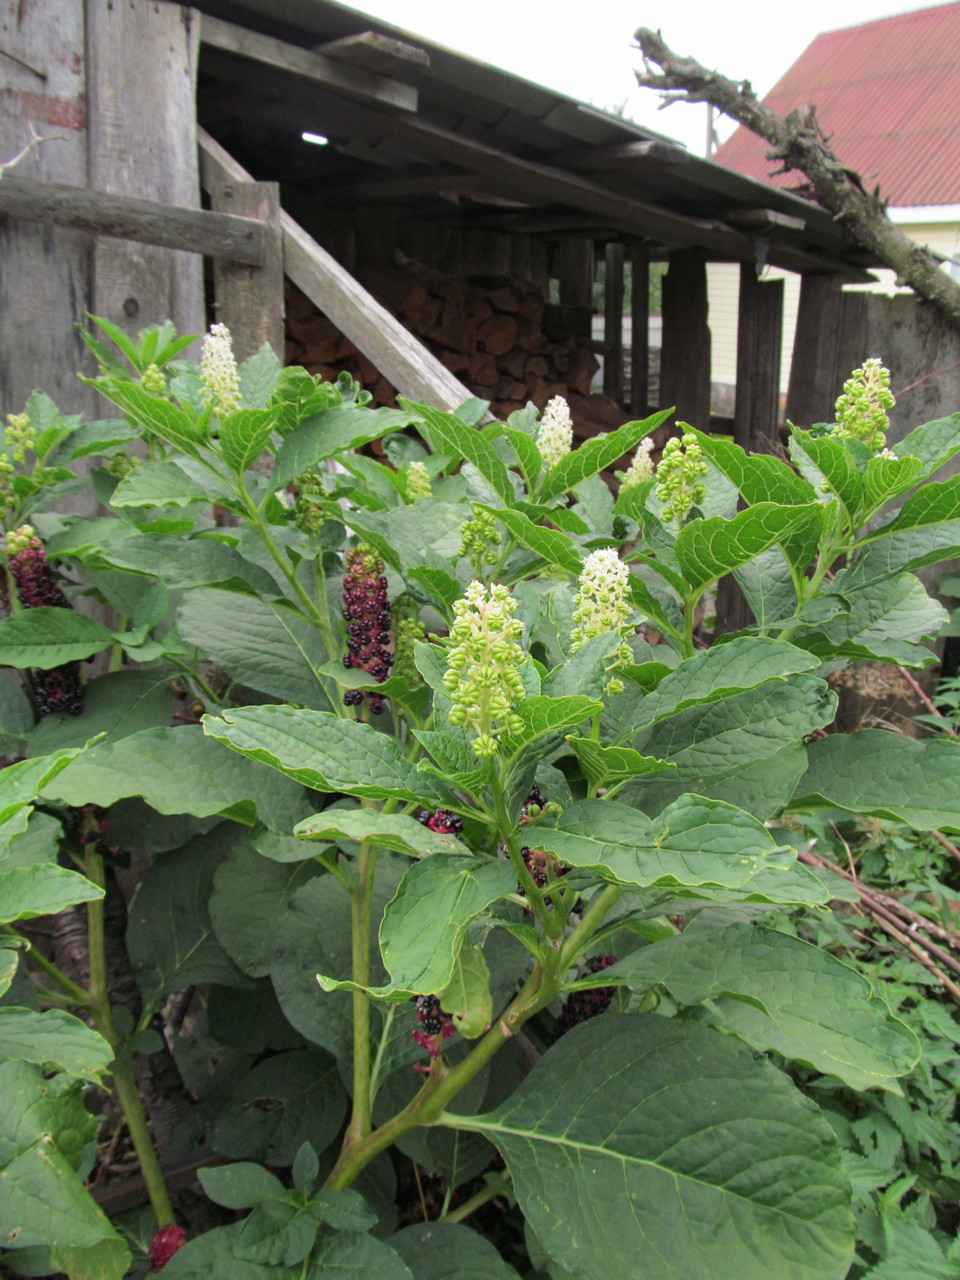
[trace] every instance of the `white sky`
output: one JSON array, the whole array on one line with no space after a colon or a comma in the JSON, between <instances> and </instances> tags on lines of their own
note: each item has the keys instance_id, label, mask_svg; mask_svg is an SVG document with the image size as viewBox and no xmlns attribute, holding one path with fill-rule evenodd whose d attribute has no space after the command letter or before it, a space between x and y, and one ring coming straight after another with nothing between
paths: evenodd
<instances>
[{"instance_id":1,"label":"white sky","mask_svg":"<svg viewBox=\"0 0 960 1280\"><path fill-rule=\"evenodd\" d=\"M762 97L820 32L930 6L930 0L807 0L801 5L740 0L597 0L576 3L540 0L483 0L479 5L462 0L351 0L353 7L479 59L601 107L613 108L627 102L627 115L646 126L685 142L695 153L704 154L706 135L706 106L674 105L660 112L656 93L637 87L632 72L641 62L632 34L640 25L661 29L666 43L678 53L688 55L734 79L748 78ZM716 124L721 141L735 127L723 117Z\"/></svg>"}]
</instances>

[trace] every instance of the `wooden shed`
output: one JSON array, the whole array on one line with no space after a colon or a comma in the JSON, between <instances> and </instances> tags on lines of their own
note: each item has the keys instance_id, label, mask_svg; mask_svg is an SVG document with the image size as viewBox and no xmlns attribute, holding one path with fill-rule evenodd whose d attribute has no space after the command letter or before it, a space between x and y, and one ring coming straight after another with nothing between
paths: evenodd
<instances>
[{"instance_id":1,"label":"wooden shed","mask_svg":"<svg viewBox=\"0 0 960 1280\"><path fill-rule=\"evenodd\" d=\"M213 315L231 325L241 358L267 339L293 362L324 369L350 366L384 403L397 391L450 407L477 393L505 413L515 404L568 393L583 433L609 428L609 400L622 417L675 403L678 417L703 426L709 421L710 374L706 266L712 260L740 263L740 308L735 435L748 445L776 435L783 284L757 280L767 262L800 273L804 281L791 416L801 423L828 415L842 375L865 354L843 347L841 284L867 281L873 262L819 206L695 157L670 139L326 0L205 0L194 8L153 0L0 0L0 162L29 142L29 127L56 137L35 147L0 180L0 386L4 413L19 409L33 386L44 386L65 409L95 411L74 375L86 358L74 328L89 310L135 330L170 315L181 330L201 330ZM662 351L656 397L648 382L647 277L653 261L665 261ZM605 261L604 334L591 335L595 270ZM595 355L604 355L603 400L589 397ZM632 297L624 297L624 263L632 263ZM634 319L626 347L621 333L624 310ZM290 313L284 327L284 276Z\"/></svg>"}]
</instances>

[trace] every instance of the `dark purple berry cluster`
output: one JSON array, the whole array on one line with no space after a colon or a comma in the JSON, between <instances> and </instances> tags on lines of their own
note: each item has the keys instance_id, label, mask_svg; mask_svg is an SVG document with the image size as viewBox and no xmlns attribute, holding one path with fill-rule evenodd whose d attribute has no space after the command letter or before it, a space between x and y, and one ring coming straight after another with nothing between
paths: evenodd
<instances>
[{"instance_id":1,"label":"dark purple berry cluster","mask_svg":"<svg viewBox=\"0 0 960 1280\"><path fill-rule=\"evenodd\" d=\"M462 818L443 807L439 807L434 811L423 811L419 816L419 821L430 830L436 833L447 834L459 834L463 829L464 824Z\"/></svg>"},{"instance_id":2,"label":"dark purple berry cluster","mask_svg":"<svg viewBox=\"0 0 960 1280\"><path fill-rule=\"evenodd\" d=\"M555 1033L558 1038L580 1023L605 1012L613 998L615 987L607 986L572 992L564 1003L557 1021ZM597 973L616 963L617 959L616 955L600 955L592 958L588 965L589 972Z\"/></svg>"},{"instance_id":3,"label":"dark purple berry cluster","mask_svg":"<svg viewBox=\"0 0 960 1280\"><path fill-rule=\"evenodd\" d=\"M30 526L25 525L7 536L5 547L7 551L10 574L14 581L21 606L26 609L44 606L68 609L72 607L60 586L47 560L43 545ZM40 718L55 714L79 715L83 710L83 686L80 676L80 664L74 661L49 669L35 669L33 673L34 696L37 713Z\"/></svg>"},{"instance_id":4,"label":"dark purple berry cluster","mask_svg":"<svg viewBox=\"0 0 960 1280\"><path fill-rule=\"evenodd\" d=\"M343 595L343 612L347 633L347 651L342 661L346 668L366 671L377 683L386 680L393 664L391 617L387 594L387 580L383 573L383 563L368 546L362 544L346 553ZM372 715L380 714L384 708L384 697L374 692L351 689L344 694L344 705L359 707L366 701Z\"/></svg>"},{"instance_id":5,"label":"dark purple berry cluster","mask_svg":"<svg viewBox=\"0 0 960 1280\"><path fill-rule=\"evenodd\" d=\"M550 879L558 880L567 874L568 868L556 855L524 845L521 849L521 856L537 888L542 889L546 887ZM548 801L538 786L534 785L520 809L519 822L521 829L540 817ZM578 899L571 910L578 914L583 910L583 899ZM525 897L525 890L522 884L518 884L518 892ZM545 897L544 902L547 907L553 906L550 897ZM530 907L526 906L526 912L530 913Z\"/></svg>"},{"instance_id":6,"label":"dark purple berry cluster","mask_svg":"<svg viewBox=\"0 0 960 1280\"><path fill-rule=\"evenodd\" d=\"M443 1010L437 995L420 995L415 997L417 1018L420 1025L412 1031L413 1039L417 1045L428 1052L431 1058L438 1058L441 1053L441 1041L455 1034L455 1029L452 1022L452 1015Z\"/></svg>"}]
</instances>

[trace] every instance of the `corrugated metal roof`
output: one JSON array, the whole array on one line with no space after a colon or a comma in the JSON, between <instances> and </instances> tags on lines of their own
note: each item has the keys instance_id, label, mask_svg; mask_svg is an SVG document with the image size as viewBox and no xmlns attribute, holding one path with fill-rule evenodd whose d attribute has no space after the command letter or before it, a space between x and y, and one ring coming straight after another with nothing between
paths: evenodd
<instances>
[{"instance_id":1,"label":"corrugated metal roof","mask_svg":"<svg viewBox=\"0 0 960 1280\"><path fill-rule=\"evenodd\" d=\"M804 103L811 104L834 152L847 166L859 173L870 190L879 183L882 197L895 206L953 204L960 201L960 3L950 3L818 35L763 101L782 116ZM741 126L717 151L714 160L746 175L785 188L796 188L806 181L796 170L771 179L772 163L765 158L769 145Z\"/></svg>"}]
</instances>

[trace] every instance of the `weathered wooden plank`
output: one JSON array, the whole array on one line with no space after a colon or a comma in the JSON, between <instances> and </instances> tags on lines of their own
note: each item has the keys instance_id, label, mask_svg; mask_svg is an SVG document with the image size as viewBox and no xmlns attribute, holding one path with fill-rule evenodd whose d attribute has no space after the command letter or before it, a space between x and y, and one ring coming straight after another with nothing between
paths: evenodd
<instances>
[{"instance_id":1,"label":"weathered wooden plank","mask_svg":"<svg viewBox=\"0 0 960 1280\"><path fill-rule=\"evenodd\" d=\"M0 214L55 226L72 228L106 236L177 249L259 266L264 261L263 227L253 219L174 206L164 202L95 191L86 188L20 178L14 172L5 175L0 185Z\"/></svg>"},{"instance_id":2,"label":"weathered wooden plank","mask_svg":"<svg viewBox=\"0 0 960 1280\"><path fill-rule=\"evenodd\" d=\"M649 383L649 248L640 242L632 242L629 251L629 259L631 266L631 350L630 411L638 416L646 415L649 407L650 388Z\"/></svg>"},{"instance_id":3,"label":"weathered wooden plank","mask_svg":"<svg viewBox=\"0 0 960 1280\"><path fill-rule=\"evenodd\" d=\"M183 207L200 209L196 136L195 86L199 40L197 13L174 4L115 2L111 0L86 0L89 186L98 191L156 200ZM99 239L95 243L92 309L135 334L141 327L171 319L182 334L206 329L201 258L193 254L150 245Z\"/></svg>"},{"instance_id":4,"label":"weathered wooden plank","mask_svg":"<svg viewBox=\"0 0 960 1280\"><path fill-rule=\"evenodd\" d=\"M724 215L726 221L735 226L753 230L759 230L771 228L783 228L801 231L806 227L807 219L787 214L773 209L756 207L758 208L733 208Z\"/></svg>"},{"instance_id":5,"label":"weathered wooden plank","mask_svg":"<svg viewBox=\"0 0 960 1280\"><path fill-rule=\"evenodd\" d=\"M255 353L265 343L269 343L282 363L284 359L284 278L282 236L278 183L215 182L210 192L211 206L214 210L228 211L258 220L268 231L264 238L265 255L262 264L250 266L234 262L219 260L214 263L214 287L215 309L218 321L227 325L232 335L234 353L239 361Z\"/></svg>"},{"instance_id":6,"label":"weathered wooden plank","mask_svg":"<svg viewBox=\"0 0 960 1280\"><path fill-rule=\"evenodd\" d=\"M320 53L278 40L204 14L201 23L201 39L204 44L238 56L268 65L321 86L327 90L396 110L416 112L418 98L417 89L359 67L352 67Z\"/></svg>"},{"instance_id":7,"label":"weathered wooden plank","mask_svg":"<svg viewBox=\"0 0 960 1280\"><path fill-rule=\"evenodd\" d=\"M604 316L604 332L605 350L603 374L603 392L622 405L623 399L623 325L625 248L622 243L608 242L605 249Z\"/></svg>"},{"instance_id":8,"label":"weathered wooden plank","mask_svg":"<svg viewBox=\"0 0 960 1280\"><path fill-rule=\"evenodd\" d=\"M472 394L387 311L285 212L280 212L285 272L363 353L402 395L429 401L444 409L453 409ZM250 182L250 176L213 138L199 129L204 185L209 189L217 181Z\"/></svg>"},{"instance_id":9,"label":"weathered wooden plank","mask_svg":"<svg viewBox=\"0 0 960 1280\"><path fill-rule=\"evenodd\" d=\"M591 308L595 268L593 240L584 238L562 240L556 251L555 273L559 283L559 302L563 305ZM590 337L589 325L584 335Z\"/></svg>"},{"instance_id":10,"label":"weathered wooden plank","mask_svg":"<svg viewBox=\"0 0 960 1280\"><path fill-rule=\"evenodd\" d=\"M773 452L776 447L779 418L779 395L783 317L784 284L782 280L760 281L751 264L741 264L740 275L734 441L749 452Z\"/></svg>"},{"instance_id":11,"label":"weathered wooden plank","mask_svg":"<svg viewBox=\"0 0 960 1280\"><path fill-rule=\"evenodd\" d=\"M817 422L833 422L835 401L852 369L865 358L866 328L866 306L863 295L843 293L837 281L830 277L811 275L802 279L792 365L788 390L786 416L792 422L805 427Z\"/></svg>"},{"instance_id":12,"label":"weathered wooden plank","mask_svg":"<svg viewBox=\"0 0 960 1280\"><path fill-rule=\"evenodd\" d=\"M711 337L708 320L706 257L702 248L671 251L668 270L663 280L663 327L659 400L661 407L675 406L677 419L708 430L710 402Z\"/></svg>"},{"instance_id":13,"label":"weathered wooden plank","mask_svg":"<svg viewBox=\"0 0 960 1280\"><path fill-rule=\"evenodd\" d=\"M392 76L416 68L430 67L430 56L424 49L379 33L367 31L314 46L314 51L330 58L348 63L379 75Z\"/></svg>"},{"instance_id":14,"label":"weathered wooden plank","mask_svg":"<svg viewBox=\"0 0 960 1280\"><path fill-rule=\"evenodd\" d=\"M690 153L683 147L658 139L644 139L630 142L566 149L554 157L555 162L585 172L601 173L608 171L626 169L631 173L689 164L692 158Z\"/></svg>"}]
</instances>

